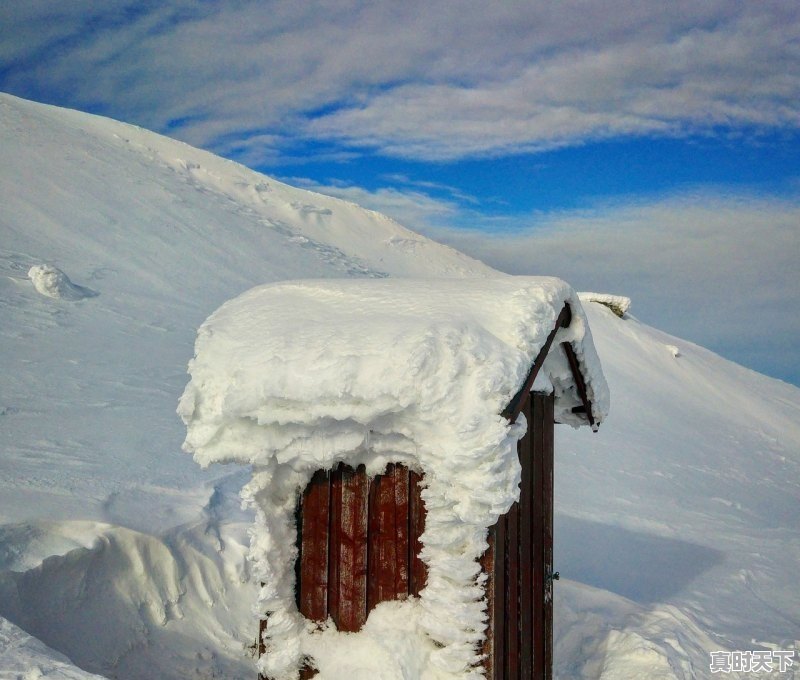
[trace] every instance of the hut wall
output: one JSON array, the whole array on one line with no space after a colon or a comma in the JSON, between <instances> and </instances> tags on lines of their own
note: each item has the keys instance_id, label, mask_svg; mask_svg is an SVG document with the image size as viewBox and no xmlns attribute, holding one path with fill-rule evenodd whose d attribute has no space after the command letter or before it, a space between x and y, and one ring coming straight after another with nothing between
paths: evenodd
<instances>
[{"instance_id":1,"label":"hut wall","mask_svg":"<svg viewBox=\"0 0 800 680\"><path fill-rule=\"evenodd\" d=\"M324 621L330 616L340 631L356 632L363 626L370 610L379 602L419 595L428 577L419 556L425 521L420 475L401 465L390 465L385 473L370 480L362 467L357 469L340 464L334 471L317 471L303 494L298 507L297 607L309 620ZM554 396L534 392L523 408L529 430L517 446L522 468L520 501L489 530L489 549L480 561L487 576L486 586L489 605L489 624L484 648L486 677L493 680L550 680L552 673L552 586L553 526L553 472ZM305 668L301 674L302 679L313 677L315 671Z\"/></svg>"},{"instance_id":2,"label":"hut wall","mask_svg":"<svg viewBox=\"0 0 800 680\"><path fill-rule=\"evenodd\" d=\"M482 559L483 568L488 575L489 626L484 648L487 677L497 680L549 680L552 676L553 633L552 628L553 514L554 401L552 395L534 393L523 410L530 428L518 445L522 471L520 501L489 530L489 549Z\"/></svg>"}]
</instances>

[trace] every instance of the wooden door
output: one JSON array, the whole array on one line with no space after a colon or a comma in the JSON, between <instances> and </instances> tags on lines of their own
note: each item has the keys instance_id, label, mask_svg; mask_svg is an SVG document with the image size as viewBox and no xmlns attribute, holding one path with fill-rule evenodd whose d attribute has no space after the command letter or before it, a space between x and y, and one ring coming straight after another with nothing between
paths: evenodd
<instances>
[{"instance_id":1,"label":"wooden door","mask_svg":"<svg viewBox=\"0 0 800 680\"><path fill-rule=\"evenodd\" d=\"M419 557L421 548L420 537L425 527L425 511L421 496L421 476L400 464L389 465L385 473L369 480L363 466L357 469L341 464L334 471L317 471L303 493L298 506L297 607L307 619L323 622L330 616L339 631L356 632L363 626L370 611L380 602L418 596L427 581L426 567ZM312 678L316 671L305 668L300 678ZM262 620L258 640L268 623ZM260 643L259 654L265 652Z\"/></svg>"}]
</instances>

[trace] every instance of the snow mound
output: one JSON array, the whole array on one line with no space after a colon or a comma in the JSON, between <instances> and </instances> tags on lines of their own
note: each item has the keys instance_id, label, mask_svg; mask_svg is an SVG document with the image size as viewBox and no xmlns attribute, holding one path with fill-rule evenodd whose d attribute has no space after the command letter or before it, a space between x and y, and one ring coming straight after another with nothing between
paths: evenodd
<instances>
[{"instance_id":1,"label":"snow mound","mask_svg":"<svg viewBox=\"0 0 800 680\"><path fill-rule=\"evenodd\" d=\"M178 407L187 428L185 447L202 464L231 461L254 464L253 477L244 494L258 515L251 545L256 577L262 584L260 611L270 613L262 671L276 680L293 679L305 649L318 661L321 678L345 678L341 664L328 669L313 651L321 645L321 637L300 614L295 603L295 501L316 470L333 468L337 463L364 464L369 475L382 474L389 463L401 463L424 474L427 515L421 556L428 566L428 586L420 593L420 616L413 601L399 604L409 620L416 618L428 641L415 646L417 656L428 646L428 672L435 668L442 679L478 677L476 644L484 637L485 607L482 590L476 586L488 529L519 497L520 468L516 444L525 431L524 416L515 425L499 415L521 387L567 302L573 312L569 327L560 328L540 373L539 388L554 392L556 420L577 426L588 422L571 410L580 403L561 341L574 347L598 423L608 409L608 392L579 300L569 286L558 279L504 276L491 279L412 279L297 281L258 287L224 305L200 327L190 380ZM374 655L374 645L391 638L391 626L383 628L371 614L368 624L373 634L346 642L364 658ZM385 668L374 680L409 677ZM339 634L327 629L325 639Z\"/></svg>"},{"instance_id":2,"label":"snow mound","mask_svg":"<svg viewBox=\"0 0 800 680\"><path fill-rule=\"evenodd\" d=\"M578 295L582 302L593 302L601 304L609 308L620 318L624 317L631 305L631 299L628 297L608 294L604 294L589 292L580 292Z\"/></svg>"},{"instance_id":3,"label":"snow mound","mask_svg":"<svg viewBox=\"0 0 800 680\"><path fill-rule=\"evenodd\" d=\"M158 537L107 525L96 525L98 535L88 547L79 547L51 557L28 569L0 571L0 678L39 678L32 669L58 668L62 654L86 673L64 663L64 672L53 676L81 680L97 673L110 678L177 680L188 677L245 678L253 667L244 645L253 636L250 619L237 613L246 612L257 591L250 581L246 559L246 524L237 522L217 523L211 516ZM2 675L10 668L26 669L31 675Z\"/></svg>"},{"instance_id":4,"label":"snow mound","mask_svg":"<svg viewBox=\"0 0 800 680\"><path fill-rule=\"evenodd\" d=\"M41 295L55 299L74 301L96 296L96 291L74 284L64 272L52 265L40 264L29 268L28 275L36 290Z\"/></svg>"}]
</instances>

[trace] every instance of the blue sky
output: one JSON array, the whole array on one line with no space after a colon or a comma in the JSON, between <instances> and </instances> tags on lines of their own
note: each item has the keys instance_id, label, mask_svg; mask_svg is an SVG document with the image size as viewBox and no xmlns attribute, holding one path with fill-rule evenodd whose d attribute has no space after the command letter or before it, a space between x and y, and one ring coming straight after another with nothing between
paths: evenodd
<instances>
[{"instance_id":1,"label":"blue sky","mask_svg":"<svg viewBox=\"0 0 800 680\"><path fill-rule=\"evenodd\" d=\"M385 186L414 187L442 200L452 199L490 215L515 215L585 208L610 199L645 198L671 193L696 191L700 186L720 191L745 192L790 196L797 192L800 167L800 133L782 131L774 134L760 134L757 139L728 140L712 136L680 138L622 138L537 153L525 153L486 158L469 158L453 161L423 162L369 155L349 161L314 160L313 149L308 150L308 161L303 163L302 174L317 180L353 184L375 191ZM264 164L263 170L284 175L295 170L280 163Z\"/></svg>"},{"instance_id":2,"label":"blue sky","mask_svg":"<svg viewBox=\"0 0 800 680\"><path fill-rule=\"evenodd\" d=\"M800 8L794 0L675 2L436 2L370 3L360 2L166 1L10 0L0 5L0 90L28 98L110 116L182 139L299 185L357 201L512 273L561 275L578 288L630 295L638 317L753 368L800 385L800 24Z\"/></svg>"}]
</instances>

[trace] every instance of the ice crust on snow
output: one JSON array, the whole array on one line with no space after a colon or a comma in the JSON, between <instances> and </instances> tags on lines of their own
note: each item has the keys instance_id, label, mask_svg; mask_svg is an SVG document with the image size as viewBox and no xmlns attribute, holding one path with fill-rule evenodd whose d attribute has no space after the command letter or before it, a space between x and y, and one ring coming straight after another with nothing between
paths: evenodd
<instances>
[{"instance_id":1,"label":"ice crust on snow","mask_svg":"<svg viewBox=\"0 0 800 680\"><path fill-rule=\"evenodd\" d=\"M558 332L536 387L555 392L557 420L578 426L587 422L571 411L579 402L568 365L557 344L569 341L576 350L598 423L608 410L608 392L580 303L572 289L559 279L503 276L493 279L296 281L260 286L223 305L200 327L189 382L178 409L187 427L185 446L200 464L235 461L253 464L253 479L243 492L257 514L251 547L256 576L263 584L258 611L270 613L262 671L276 680L293 679L304 655L313 656L323 678L347 677L342 665L356 653L370 658L378 647L393 663L382 664L375 678L477 678L478 648L483 636L485 609L477 559L486 549L487 528L518 499L520 473L515 444L525 431L524 416L512 425L499 414L521 387L565 303L573 310L571 326ZM422 673L405 673L409 643L392 634L397 618L390 608L372 613L357 643L328 627L320 632L297 611L294 594L295 499L317 469L332 469L338 462L365 466L369 475L381 474L392 461L402 463L425 474L426 529L422 537L422 558L428 566L428 583L418 602L399 603L400 618L418 621L416 652Z\"/></svg>"}]
</instances>

